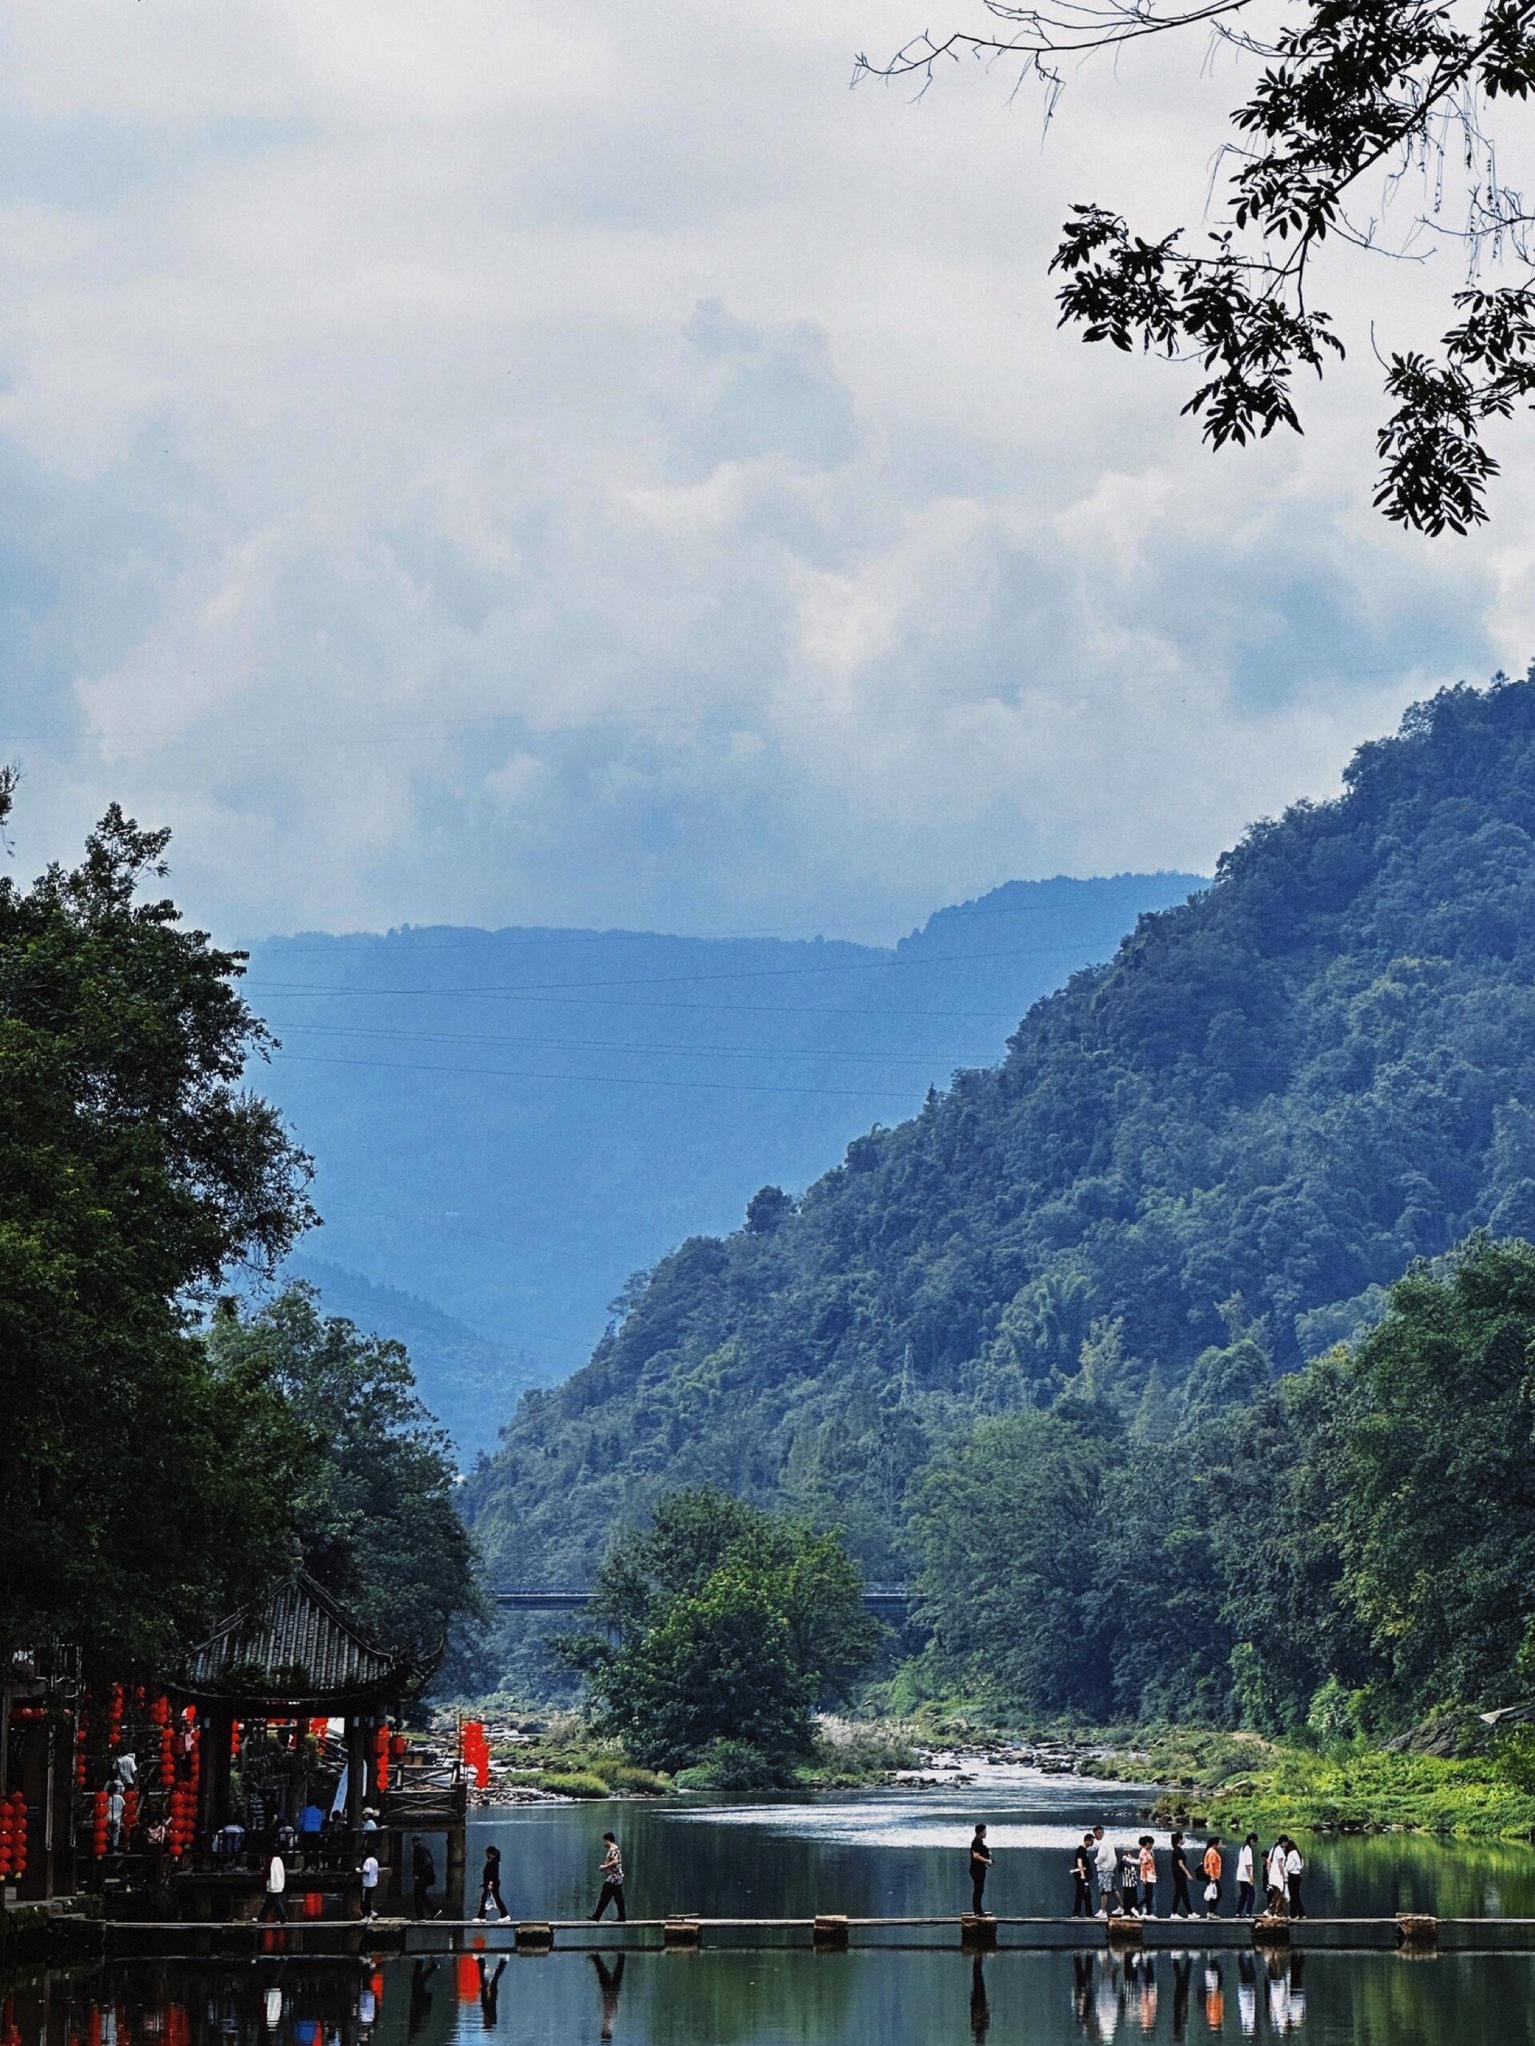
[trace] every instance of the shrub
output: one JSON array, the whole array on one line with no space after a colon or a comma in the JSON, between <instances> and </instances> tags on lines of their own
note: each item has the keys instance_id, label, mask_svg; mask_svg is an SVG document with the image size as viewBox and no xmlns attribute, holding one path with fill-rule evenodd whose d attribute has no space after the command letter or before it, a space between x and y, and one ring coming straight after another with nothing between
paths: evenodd
<instances>
[{"instance_id":1,"label":"shrub","mask_svg":"<svg viewBox=\"0 0 1535 2046\"><path fill-rule=\"evenodd\" d=\"M601 1799L611 1795L609 1785L593 1773L577 1771L549 1771L540 1773L536 1780L538 1788L547 1792L577 1799Z\"/></svg>"}]
</instances>

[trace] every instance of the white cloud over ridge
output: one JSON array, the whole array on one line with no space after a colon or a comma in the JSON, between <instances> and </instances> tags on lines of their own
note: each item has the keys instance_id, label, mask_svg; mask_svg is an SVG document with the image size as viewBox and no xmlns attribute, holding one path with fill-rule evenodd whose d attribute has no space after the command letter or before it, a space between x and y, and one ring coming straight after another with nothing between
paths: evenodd
<instances>
[{"instance_id":1,"label":"white cloud over ridge","mask_svg":"<svg viewBox=\"0 0 1535 2046\"><path fill-rule=\"evenodd\" d=\"M2 33L0 117L20 139L0 185L0 742L26 769L21 861L66 851L109 798L176 829L178 884L200 915L245 932L445 919L894 932L933 905L1019 874L1207 864L1248 818L1333 785L1346 752L1430 686L1534 651L1527 484L1506 479L1491 541L1430 543L1393 534L1368 507L1376 384L1362 305L1349 307L1354 360L1316 403L1312 437L1211 460L1177 416L1179 373L1109 360L1056 332L1043 266L1065 204L1088 195L1149 208L1158 227L1187 211L1233 81L1172 56L1077 80L1043 153L1035 110L986 77L959 77L924 100L846 85L850 53L890 30L863 0L734 16L669 0L636 32L632 10L256 0L230 11L192 0L22 0ZM1411 326L1443 277L1381 269L1382 310Z\"/></svg>"}]
</instances>

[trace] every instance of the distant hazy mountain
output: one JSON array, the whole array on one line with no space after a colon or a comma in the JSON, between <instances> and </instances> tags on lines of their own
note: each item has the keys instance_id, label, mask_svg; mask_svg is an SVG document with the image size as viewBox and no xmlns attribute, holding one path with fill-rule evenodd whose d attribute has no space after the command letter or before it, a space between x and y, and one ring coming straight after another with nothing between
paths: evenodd
<instances>
[{"instance_id":1,"label":"distant hazy mountain","mask_svg":"<svg viewBox=\"0 0 1535 2046\"><path fill-rule=\"evenodd\" d=\"M1142 912L1170 906L1204 884L1194 875L1169 874L1015 883L938 914L893 949L826 940L706 939L619 931L405 928L384 935L275 937L254 947L248 991L285 1046L257 1084L282 1107L317 1162L316 1196L327 1226L305 1249L331 1310L411 1341L425 1395L470 1451L492 1443L528 1377L553 1383L583 1364L623 1283L688 1233L728 1231L764 1182L796 1191L827 1168L854 1135L907 1116L957 1068L993 1064L1030 1003L1113 950Z\"/></svg>"}]
</instances>

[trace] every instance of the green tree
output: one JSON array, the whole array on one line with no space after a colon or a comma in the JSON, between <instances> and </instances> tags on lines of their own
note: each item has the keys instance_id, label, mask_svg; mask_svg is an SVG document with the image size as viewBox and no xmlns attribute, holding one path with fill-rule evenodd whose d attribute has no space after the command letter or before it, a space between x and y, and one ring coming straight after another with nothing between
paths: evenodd
<instances>
[{"instance_id":1,"label":"green tree","mask_svg":"<svg viewBox=\"0 0 1535 2046\"><path fill-rule=\"evenodd\" d=\"M1102 1636L1092 1620L1097 1551L1095 1529L1105 1468L1118 1461L1118 1431L1107 1427L1095 1437L1081 1421L1037 1411L986 1422L966 1441L937 1461L914 1495L914 1533L922 1563L915 1617L932 1629L937 1655L951 1673L1021 1710L1100 1709L1108 1689Z\"/></svg>"},{"instance_id":2,"label":"green tree","mask_svg":"<svg viewBox=\"0 0 1535 2046\"><path fill-rule=\"evenodd\" d=\"M1045 9L987 0L996 30L919 36L887 63L858 67L885 78L930 78L945 62L972 56L1039 80L1052 113L1068 77L1091 52L1119 53L1155 36L1215 37L1237 63L1257 69L1249 96L1235 108L1215 159L1226 175L1212 191L1212 218L1200 246L1180 226L1141 235L1112 204L1074 206L1051 267L1062 276L1060 314L1088 340L1195 364L1203 379L1183 406L1212 446L1241 445L1282 425L1300 431L1294 379L1344 352L1329 315L1317 302L1315 260L1323 244L1391 253L1379 217L1417 165L1437 164L1441 182L1422 191L1438 234L1464 243L1473 276L1451 296L1440 355L1409 349L1385 357L1385 391L1393 409L1376 437L1382 467L1376 501L1390 519L1436 534L1485 520L1484 487L1499 466L1480 441L1485 423L1508 417L1535 394L1535 290L1524 198L1499 176L1499 141L1510 144L1535 83L1535 8L1509 0L1450 7L1439 0L1308 0L1276 23L1258 1L1061 0ZM1461 206L1442 178L1450 162L1462 165ZM1222 1033L1247 1040L1239 1011L1226 1011ZM1504 260L1515 274L1495 281Z\"/></svg>"},{"instance_id":3,"label":"green tree","mask_svg":"<svg viewBox=\"0 0 1535 2046\"><path fill-rule=\"evenodd\" d=\"M862 1608L862 1579L837 1533L817 1532L789 1516L766 1514L709 1488L692 1488L661 1501L648 1530L613 1543L600 1570L591 1616L612 1631L609 1639L592 1634L563 1644L567 1660L586 1675L599 1720L646 1765L674 1770L696 1762L718 1742L742 1743L771 1769L781 1770L810 1754L814 1708L840 1702L876 1652L879 1630Z\"/></svg>"},{"instance_id":4,"label":"green tree","mask_svg":"<svg viewBox=\"0 0 1535 2046\"><path fill-rule=\"evenodd\" d=\"M423 1653L439 1648L461 1619L485 1620L489 1613L477 1582L472 1541L455 1504L457 1475L450 1443L417 1396L408 1354L400 1343L362 1334L345 1318L322 1316L315 1289L301 1283L247 1316L230 1299L221 1302L207 1335L208 1352L219 1372L250 1371L277 1388L310 1449L296 1496L297 1532L304 1566L385 1645Z\"/></svg>"},{"instance_id":5,"label":"green tree","mask_svg":"<svg viewBox=\"0 0 1535 2046\"><path fill-rule=\"evenodd\" d=\"M78 868L50 867L30 888L0 879L0 1492L7 1519L0 1551L0 1652L63 1637L121 1668L161 1657L283 1567L292 1555L291 1501L303 1449L277 1390L257 1365L213 1360L191 1333L195 1298L237 1260L270 1268L313 1217L304 1194L309 1168L271 1109L242 1086L243 1068L272 1042L236 992L242 957L181 926L175 904L144 889L163 877L168 833L141 829L113 806L89 838ZM15 777L0 775L0 825L11 807Z\"/></svg>"},{"instance_id":6,"label":"green tree","mask_svg":"<svg viewBox=\"0 0 1535 2046\"><path fill-rule=\"evenodd\" d=\"M1523 1688L1519 1660L1535 1607L1535 1246L1478 1238L1467 1247L1446 1279L1415 1271L1392 1290L1389 1312L1347 1364L1337 1423L1313 1445L1318 1487L1332 1502L1332 1531L1342 1563L1342 1587L1397 1697L1414 1708L1455 1700L1498 1705Z\"/></svg>"}]
</instances>

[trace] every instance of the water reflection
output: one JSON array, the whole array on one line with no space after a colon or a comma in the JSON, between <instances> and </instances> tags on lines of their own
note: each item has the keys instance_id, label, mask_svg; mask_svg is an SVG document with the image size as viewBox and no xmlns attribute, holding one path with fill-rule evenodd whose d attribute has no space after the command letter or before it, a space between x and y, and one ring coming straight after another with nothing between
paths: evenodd
<instances>
[{"instance_id":1,"label":"water reflection","mask_svg":"<svg viewBox=\"0 0 1535 2046\"><path fill-rule=\"evenodd\" d=\"M611 1959L595 1953L590 1958L598 1978L601 2007L599 2037L604 2040L612 2040L617 2018L627 1956L622 1952Z\"/></svg>"},{"instance_id":2,"label":"water reflection","mask_svg":"<svg viewBox=\"0 0 1535 2046\"><path fill-rule=\"evenodd\" d=\"M1243 2037L1257 2036L1261 2012L1267 2036L1287 2036L1306 2023L1305 1954L1279 1950L1263 1956L1248 1951L1213 1953L1078 1953L1072 1957L1071 2008L1078 2027L1095 2041L1105 2042L1126 2035L1158 2036L1165 1996L1170 2011L1168 2034L1175 2042L1188 2038L1191 2009L1197 2011L1204 2033L1221 2033L1227 2026L1234 1991L1237 2028Z\"/></svg>"},{"instance_id":3,"label":"water reflection","mask_svg":"<svg viewBox=\"0 0 1535 2046\"><path fill-rule=\"evenodd\" d=\"M436 1959L165 1963L21 1980L0 1998L0 2046L405 2046L471 2046L491 2032L510 2046L621 2037L626 2046L957 2046L1024 2038L1033 2046L1136 2046L1136 2042L1280 2041L1304 2032L1303 2046L1449 2046L1496 2037L1502 2046L1535 2046L1535 1955L1450 1955L1410 1964L1391 1953L1213 1951L1023 1951L1004 1948L986 1955L890 1948L821 1956L804 1949L713 1950L684 1957L654 1950L525 1956L472 1952Z\"/></svg>"}]
</instances>

